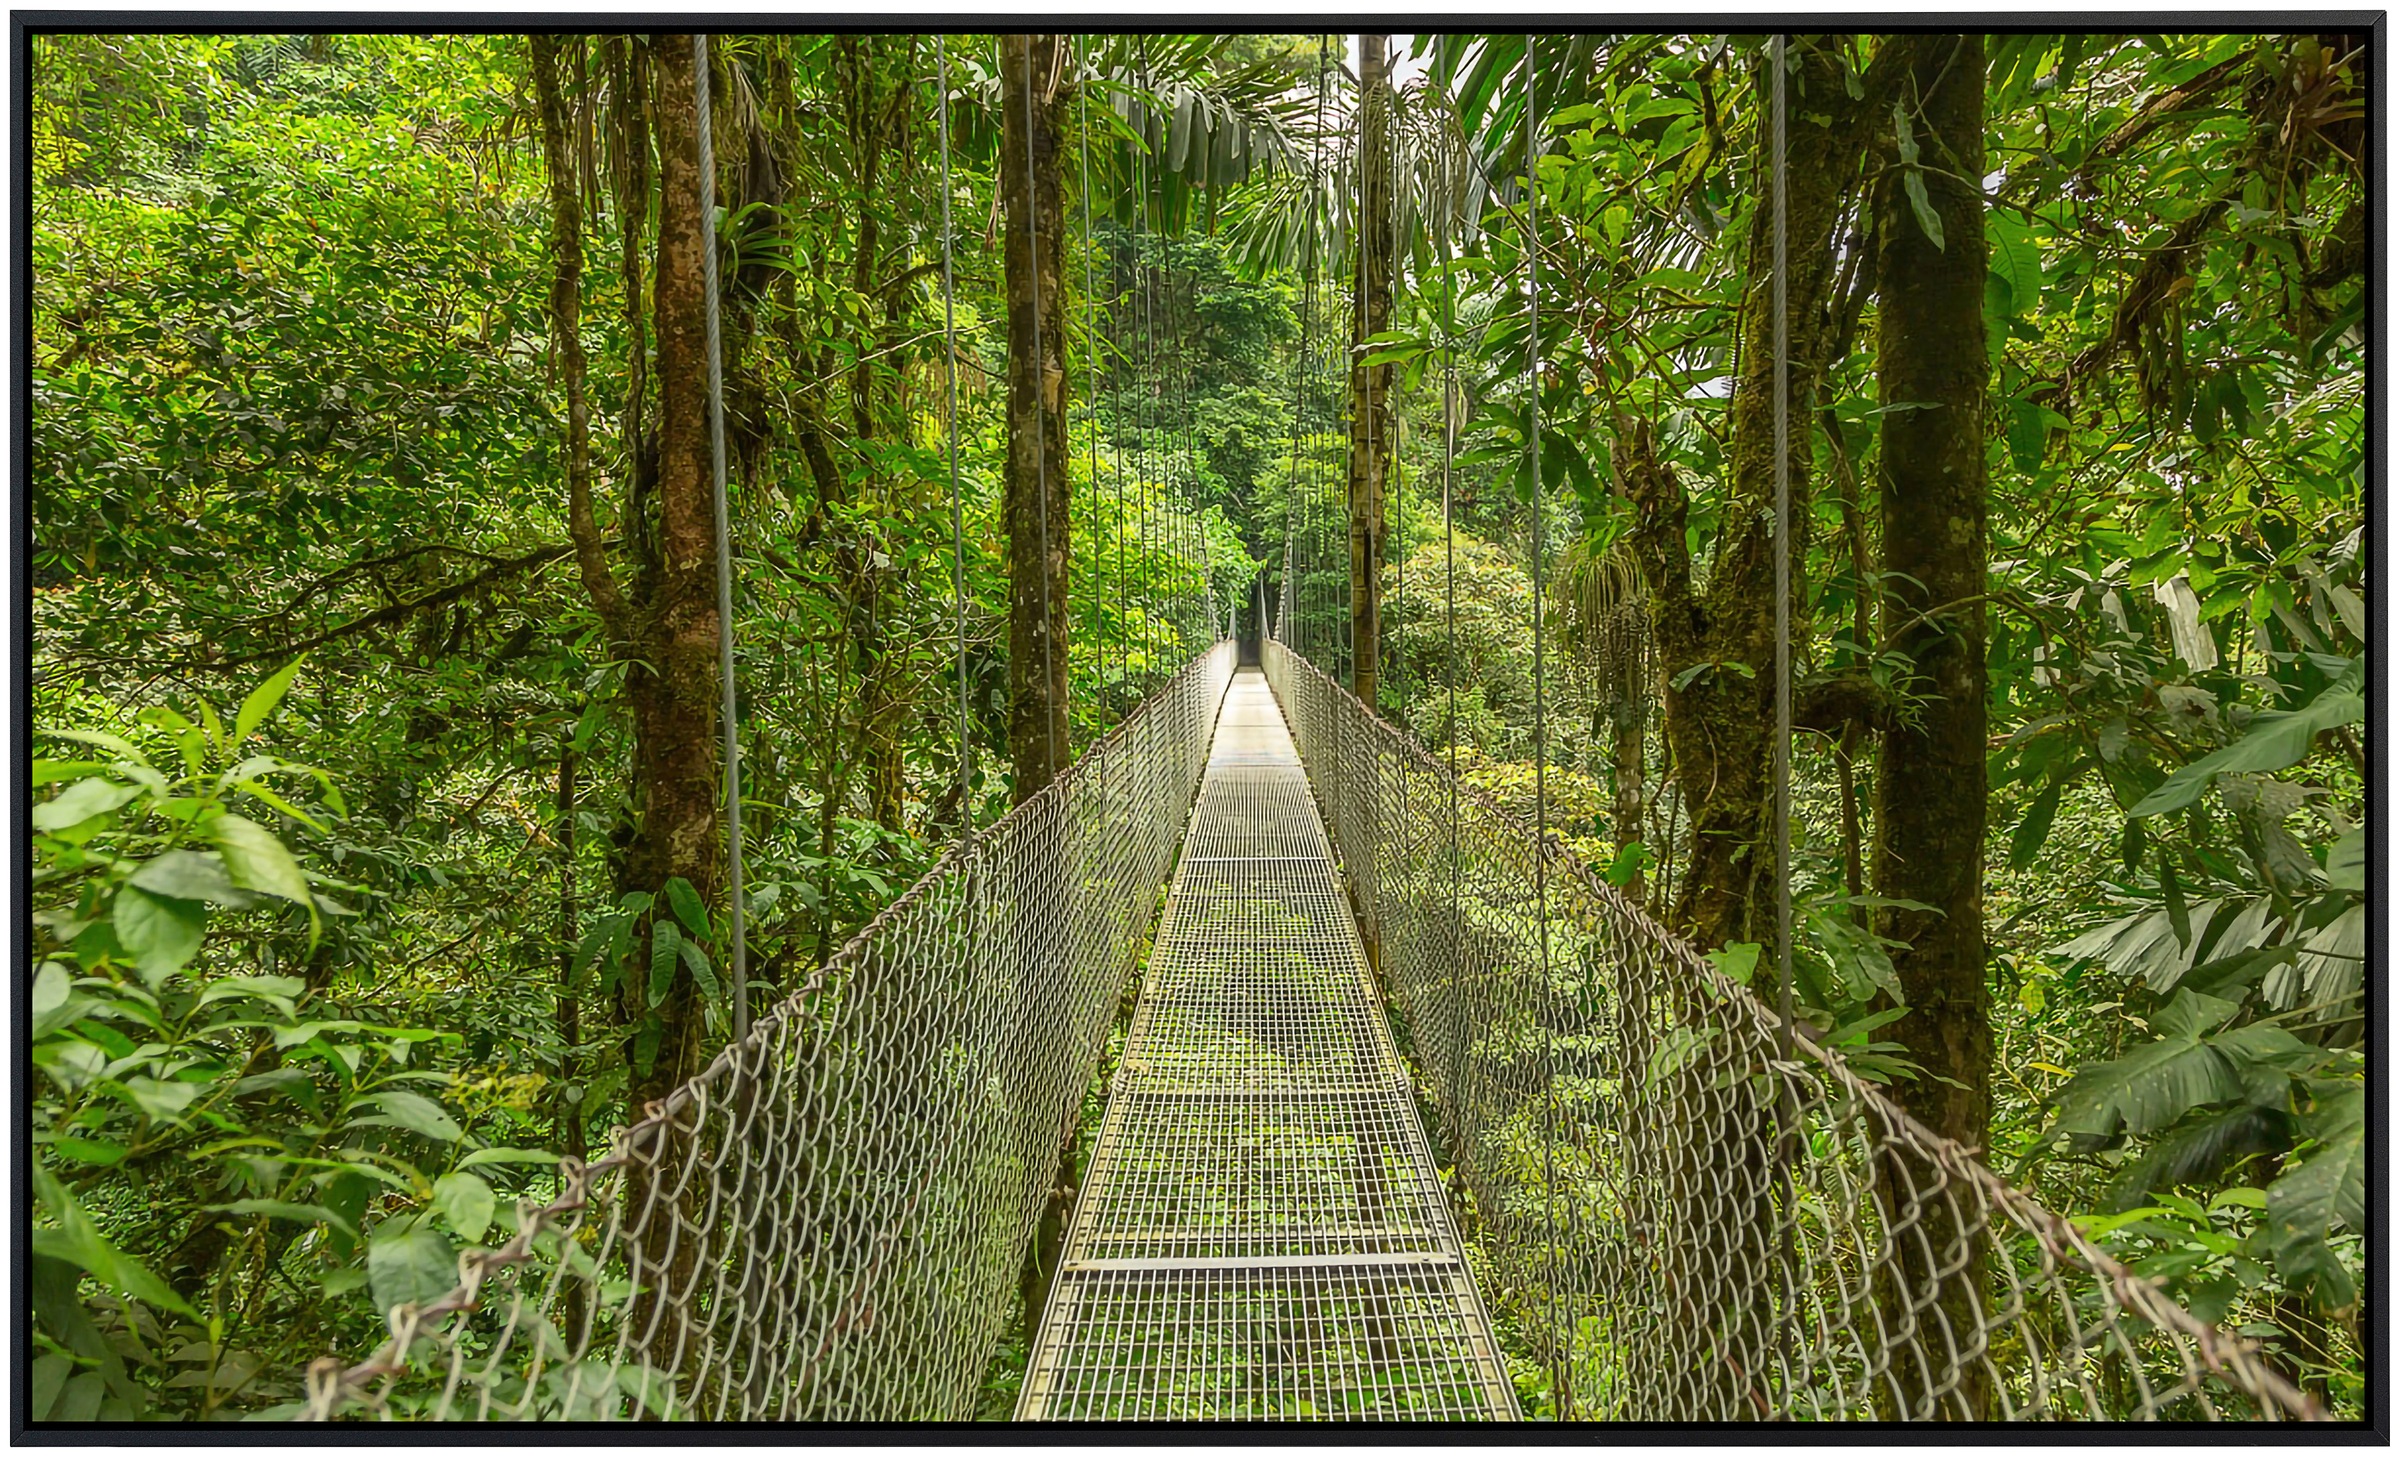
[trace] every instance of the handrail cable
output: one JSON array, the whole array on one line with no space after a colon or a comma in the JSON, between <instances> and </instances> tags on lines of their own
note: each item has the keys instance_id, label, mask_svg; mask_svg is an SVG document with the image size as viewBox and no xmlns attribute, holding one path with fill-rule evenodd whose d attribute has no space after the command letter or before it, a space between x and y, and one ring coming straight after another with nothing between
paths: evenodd
<instances>
[{"instance_id":1,"label":"handrail cable","mask_svg":"<svg viewBox=\"0 0 2400 1457\"><path fill-rule=\"evenodd\" d=\"M953 575L956 645L959 753L958 771L962 841L971 841L976 831L972 791L973 748L970 725L962 493L959 460L960 435L957 408L957 351L952 203L953 177L948 117L949 105L945 37L939 33L934 36L937 64L937 109L941 176L942 273L946 369L949 490L953 532Z\"/></svg>"},{"instance_id":2,"label":"handrail cable","mask_svg":"<svg viewBox=\"0 0 2400 1457\"><path fill-rule=\"evenodd\" d=\"M1556 1055L1554 1046L1547 872L1548 846L1546 675L1543 592L1544 526L1540 424L1542 358L1538 304L1539 277L1537 231L1539 199L1535 37L1527 35L1525 55L1526 260L1527 276L1528 377L1527 445L1531 478L1531 560L1536 808L1535 864L1546 1123L1553 1128L1558 1120ZM1544 1245L1556 1289L1557 1236L1555 1142L1546 1128L1543 1140L1544 1214L1550 1234ZM1573 1321L1569 1321L1563 1337L1553 1328L1563 1377L1557 1390L1561 1417L1573 1419Z\"/></svg>"},{"instance_id":3,"label":"handrail cable","mask_svg":"<svg viewBox=\"0 0 2400 1457\"><path fill-rule=\"evenodd\" d=\"M1087 63L1078 69L1088 74L1079 78L1078 95L1081 206L1086 287L1083 302L1087 349L1086 413L1089 436L1089 465L1086 488L1093 501L1092 518L1094 525L1091 625L1094 676L1102 674L1104 646L1100 628L1105 545L1098 532L1099 424L1099 347L1094 315L1095 287L1091 219L1089 72L1093 69Z\"/></svg>"},{"instance_id":4,"label":"handrail cable","mask_svg":"<svg viewBox=\"0 0 2400 1457\"><path fill-rule=\"evenodd\" d=\"M1791 674L1791 548L1788 272L1788 171L1786 35L1778 32L1772 43L1773 284L1775 499L1776 732L1772 759L1775 877L1777 892L1777 957L1783 1058L1789 1060L1793 1033L1792 932L1793 909L1790 882L1790 740L1793 710Z\"/></svg>"}]
</instances>

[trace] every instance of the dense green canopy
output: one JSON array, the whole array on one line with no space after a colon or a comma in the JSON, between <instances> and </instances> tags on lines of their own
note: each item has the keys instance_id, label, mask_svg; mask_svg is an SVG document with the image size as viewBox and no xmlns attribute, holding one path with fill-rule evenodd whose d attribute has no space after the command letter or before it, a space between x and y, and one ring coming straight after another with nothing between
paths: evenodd
<instances>
[{"instance_id":1,"label":"dense green canopy","mask_svg":"<svg viewBox=\"0 0 2400 1457\"><path fill-rule=\"evenodd\" d=\"M456 1258L726 1034L725 909L705 833L688 868L665 852L654 717L651 650L677 612L683 364L677 81L658 37L560 37L546 79L526 37L41 35L31 41L32 326L34 1417L221 1417L290 1404L308 1358L371 1343L389 1307L449 1287ZM2347 34L1984 37L1970 105L1924 37L1804 36L1793 43L1795 1001L1800 1016L1914 1108L1973 1083L1989 1159L2347 1414L2363 1403L2367 37ZM1401 36L1395 104L1362 108L1343 36L1072 37L1062 69L1066 348L1068 717L1079 748L1262 599L1281 638L1332 670L1351 665L1350 366L1395 365L1378 704L1511 808L1540 809L1573 850L1740 968L1774 964L1764 833L1772 675L1768 49L1752 35ZM753 1006L786 994L963 832L1008 810L1007 312L996 38L947 36L944 97L929 36L717 36L713 80ZM1928 908L1888 856L1919 809L1876 793L1912 748L1964 723L1984 774L1949 775L1984 847L1958 903ZM1885 531L1939 433L1981 468L1968 593L1938 601ZM1398 256L1392 327L1352 346L1359 117L1388 118ZM1972 998L1935 1007L1916 991L1932 926L1973 905ZM1905 257L1965 280L1977 329L1911 335ZM945 333L943 190L953 222L955 348ZM590 520L570 507L574 431L587 442ZM1973 1019L1975 1067L1953 1063L1940 1017ZM1947 376L1974 409L1890 393ZM562 202L578 214L582 255L564 292Z\"/></svg>"}]
</instances>

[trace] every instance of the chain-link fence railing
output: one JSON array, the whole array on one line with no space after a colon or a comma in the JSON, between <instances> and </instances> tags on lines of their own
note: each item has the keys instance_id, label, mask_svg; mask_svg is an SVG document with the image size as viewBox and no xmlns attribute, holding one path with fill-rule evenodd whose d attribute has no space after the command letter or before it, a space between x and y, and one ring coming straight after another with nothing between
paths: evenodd
<instances>
[{"instance_id":1,"label":"chain-link fence railing","mask_svg":"<svg viewBox=\"0 0 2400 1457\"><path fill-rule=\"evenodd\" d=\"M1550 1380L1552 1408L1563 1417L1644 1421L1882 1419L2279 1419L2321 1414L2250 1345L2201 1321L1955 1143L1935 1135L1805 1037L1786 1054L1776 1014L1553 844L1537 873L1535 838L1308 662L1271 640L1262 655L1326 818L1403 1039L1437 1113L1436 1155L1455 1166L1480 1226L1493 1313Z\"/></svg>"},{"instance_id":2,"label":"chain-link fence railing","mask_svg":"<svg viewBox=\"0 0 2400 1457\"><path fill-rule=\"evenodd\" d=\"M650 1109L589 1167L567 1162L558 1199L521 1208L513 1240L460 1256L461 1283L441 1299L393 1311L390 1341L361 1364L323 1358L308 1371L307 1414L473 1419L913 1420L971 1418L986 1365L1018 1307L1020 1270L1052 1189L1060 1147L1075 1131L1128 977L1149 934L1235 660L1230 642L1211 647L1046 790L943 860L702 1073Z\"/></svg>"}]
</instances>

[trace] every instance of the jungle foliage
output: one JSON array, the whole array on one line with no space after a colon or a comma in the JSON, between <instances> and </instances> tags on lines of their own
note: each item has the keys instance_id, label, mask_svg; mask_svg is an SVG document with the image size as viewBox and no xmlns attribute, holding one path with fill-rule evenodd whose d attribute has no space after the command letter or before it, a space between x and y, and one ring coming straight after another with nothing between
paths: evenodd
<instances>
[{"instance_id":1,"label":"jungle foliage","mask_svg":"<svg viewBox=\"0 0 2400 1457\"><path fill-rule=\"evenodd\" d=\"M308 1358L371 1343L389 1307L448 1288L459 1246L487 1239L728 1029L726 905L702 818L666 823L668 749L642 708L689 527L671 172L696 124L658 37L40 35L32 49L33 1136L34 1417L202 1417L286 1410ZM1795 1001L1815 1030L1907 1098L1979 1080L1988 1157L2207 1316L2253 1337L2339 1412L2360 1409L2366 1091L2366 36L2010 34L1983 41L1979 165L1960 171L1898 39L1807 35L1792 44L1794 319ZM1263 594L1285 638L1334 672L1351 664L1350 367L1391 369L1378 704L1511 808L1531 808L1538 741L1552 825L1612 880L1746 970L1772 932L1761 842L1773 667L1765 249L1767 48L1751 36L1400 36L1388 153L1398 272L1387 328L1351 350L1357 98L1342 37L1076 37L1060 76L1064 396L1066 723L1080 749ZM929 36L718 36L712 74L753 1007L791 990L960 834L1011 804L1002 78L995 37L948 37L944 97ZM1935 910L1892 887L1877 775L1958 701L1933 659L1971 639L1981 651L1980 1067L1958 1067L1907 1023L1908 956ZM1915 399L1886 398L1887 248L1963 257L1980 225L1981 318L1932 362L1977 384L1981 592L1932 602L1883 537ZM944 348L943 188L955 231L955 351ZM713 657L682 691L715 733Z\"/></svg>"}]
</instances>

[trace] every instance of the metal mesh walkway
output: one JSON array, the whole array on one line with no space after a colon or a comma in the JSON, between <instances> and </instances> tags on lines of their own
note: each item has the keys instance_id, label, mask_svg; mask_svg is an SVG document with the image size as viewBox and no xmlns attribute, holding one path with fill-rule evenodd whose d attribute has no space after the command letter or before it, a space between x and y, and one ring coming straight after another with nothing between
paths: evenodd
<instances>
[{"instance_id":1,"label":"metal mesh walkway","mask_svg":"<svg viewBox=\"0 0 2400 1457\"><path fill-rule=\"evenodd\" d=\"M1063 1419L1294 1418L1514 1418L1515 1402L1463 1255L1299 758L1265 679L1245 669L1225 699L1191 827L1023 1389L1020 1417Z\"/></svg>"}]
</instances>

